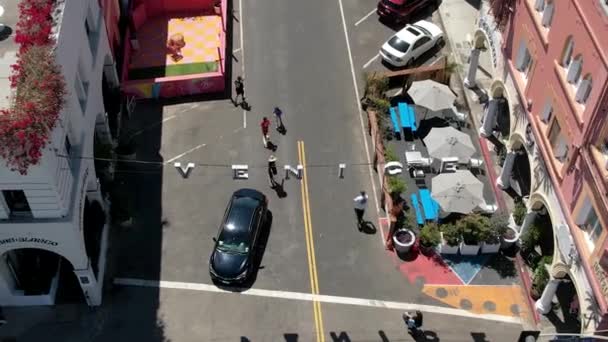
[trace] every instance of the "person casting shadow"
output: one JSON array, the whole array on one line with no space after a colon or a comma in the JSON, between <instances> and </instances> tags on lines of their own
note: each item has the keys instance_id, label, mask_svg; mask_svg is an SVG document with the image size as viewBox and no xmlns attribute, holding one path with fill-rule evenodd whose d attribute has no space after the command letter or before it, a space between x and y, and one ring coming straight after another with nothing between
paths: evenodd
<instances>
[{"instance_id":1,"label":"person casting shadow","mask_svg":"<svg viewBox=\"0 0 608 342\"><path fill-rule=\"evenodd\" d=\"M282 119L283 115L283 114L282 110L278 107L274 107L273 112L274 115L276 120L276 125L277 125L276 129L280 134L285 135L287 131Z\"/></svg>"}]
</instances>

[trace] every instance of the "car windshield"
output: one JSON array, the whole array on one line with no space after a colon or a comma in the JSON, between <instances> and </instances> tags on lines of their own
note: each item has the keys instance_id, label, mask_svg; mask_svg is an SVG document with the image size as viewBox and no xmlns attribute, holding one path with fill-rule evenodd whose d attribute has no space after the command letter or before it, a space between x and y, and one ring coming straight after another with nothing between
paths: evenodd
<instances>
[{"instance_id":1,"label":"car windshield","mask_svg":"<svg viewBox=\"0 0 608 342\"><path fill-rule=\"evenodd\" d=\"M431 35L431 33L426 29L420 26L416 25L411 25L413 26L417 29L421 31L426 35L430 37Z\"/></svg>"},{"instance_id":2,"label":"car windshield","mask_svg":"<svg viewBox=\"0 0 608 342\"><path fill-rule=\"evenodd\" d=\"M249 253L250 238L251 238L249 229L256 209L258 206L258 201L254 199L245 197L241 197L234 200L226 221L218 238L218 249L226 252L235 253Z\"/></svg>"},{"instance_id":3,"label":"car windshield","mask_svg":"<svg viewBox=\"0 0 608 342\"><path fill-rule=\"evenodd\" d=\"M400 39L396 36L393 36L388 42L389 45L395 49L399 51L404 53L408 51L410 44Z\"/></svg>"}]
</instances>

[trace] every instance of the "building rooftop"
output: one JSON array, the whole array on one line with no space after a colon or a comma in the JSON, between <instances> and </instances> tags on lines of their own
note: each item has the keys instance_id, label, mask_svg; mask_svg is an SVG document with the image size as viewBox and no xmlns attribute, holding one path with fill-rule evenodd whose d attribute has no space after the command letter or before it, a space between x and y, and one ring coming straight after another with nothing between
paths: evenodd
<instances>
[{"instance_id":1,"label":"building rooftop","mask_svg":"<svg viewBox=\"0 0 608 342\"><path fill-rule=\"evenodd\" d=\"M16 62L16 54L18 50L18 46L14 41L14 36L18 19L18 1L6 1L1 5L5 11L1 17L0 15L0 24L4 24L4 28L0 33L0 108L7 108L9 105L9 101L8 97L11 91L10 86L10 82L8 78L11 74L11 70L10 66Z\"/></svg>"}]
</instances>

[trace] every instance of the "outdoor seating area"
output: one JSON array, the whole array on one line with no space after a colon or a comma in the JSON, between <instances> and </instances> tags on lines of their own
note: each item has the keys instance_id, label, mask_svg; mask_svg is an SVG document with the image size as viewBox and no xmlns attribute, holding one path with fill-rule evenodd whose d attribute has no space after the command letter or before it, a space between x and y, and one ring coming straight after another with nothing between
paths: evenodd
<instances>
[{"instance_id":1,"label":"outdoor seating area","mask_svg":"<svg viewBox=\"0 0 608 342\"><path fill-rule=\"evenodd\" d=\"M490 181L485 174L485 168L476 133L466 122L468 116L455 110L456 97L447 86L430 80L412 83L406 94L389 99L390 137L386 143L385 157L387 162L404 162L403 167L407 172L386 175L388 191L395 202L403 202L404 212L392 231L408 230L414 234L394 234L392 243L399 254L407 254L412 247L422 245L430 248L423 249L430 253L474 255L480 253L496 253L501 246L500 242L508 227L508 220L496 213L498 209ZM400 241L395 236L406 237L406 241ZM505 249L513 244L502 244Z\"/></svg>"},{"instance_id":2,"label":"outdoor seating area","mask_svg":"<svg viewBox=\"0 0 608 342\"><path fill-rule=\"evenodd\" d=\"M223 91L225 86L226 12L227 1L206 0L194 3L182 0L168 2L154 1L134 1L131 7L130 23L127 35L131 39L125 43L122 87L123 93L136 98L165 98Z\"/></svg>"}]
</instances>

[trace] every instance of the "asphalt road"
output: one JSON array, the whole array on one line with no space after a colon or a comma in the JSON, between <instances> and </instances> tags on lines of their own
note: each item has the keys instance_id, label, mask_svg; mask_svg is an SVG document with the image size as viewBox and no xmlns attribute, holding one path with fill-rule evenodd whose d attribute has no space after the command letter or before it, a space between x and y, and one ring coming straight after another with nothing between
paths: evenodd
<instances>
[{"instance_id":1,"label":"asphalt road","mask_svg":"<svg viewBox=\"0 0 608 342\"><path fill-rule=\"evenodd\" d=\"M374 194L375 173L371 173L362 123L368 123L359 110L355 82L362 86L362 70L385 70L378 59L368 62L395 29L379 23L373 10L376 2L364 0L252 1L234 1L232 80L244 71L246 95L252 109L245 112L226 99L177 104L152 102L139 102L130 125L138 143L137 159L162 162L164 166L141 164L118 167L118 176L125 178L125 189L135 197L136 216L133 226L113 229L109 273L136 286L116 286L100 309L90 312L83 308L37 329L24 329L21 341L37 340L52 333L63 341L290 341L411 341L401 319L402 310L421 304L435 307L425 316L429 340L458 341L487 339L499 341L513 340L520 326L462 317L421 293L417 285L410 285L394 264L391 254L384 250ZM260 250L260 268L249 290L240 295L217 291L208 274L208 256L230 193L243 186L258 189L269 195L272 220ZM264 115L270 116L273 106L279 106L285 113L286 136L272 131L271 138L278 146L278 165L305 163L305 179L286 179L281 196L269 187L265 164L270 152L263 148L259 122ZM361 189L367 191L371 199L365 216L377 229L368 234L357 231L352 200ZM232 178L231 164L249 164L249 179L236 181ZM173 162L197 163L186 180L173 168ZM346 163L345 178L338 178L338 163ZM311 293L328 296L318 302L310 301Z\"/></svg>"}]
</instances>

